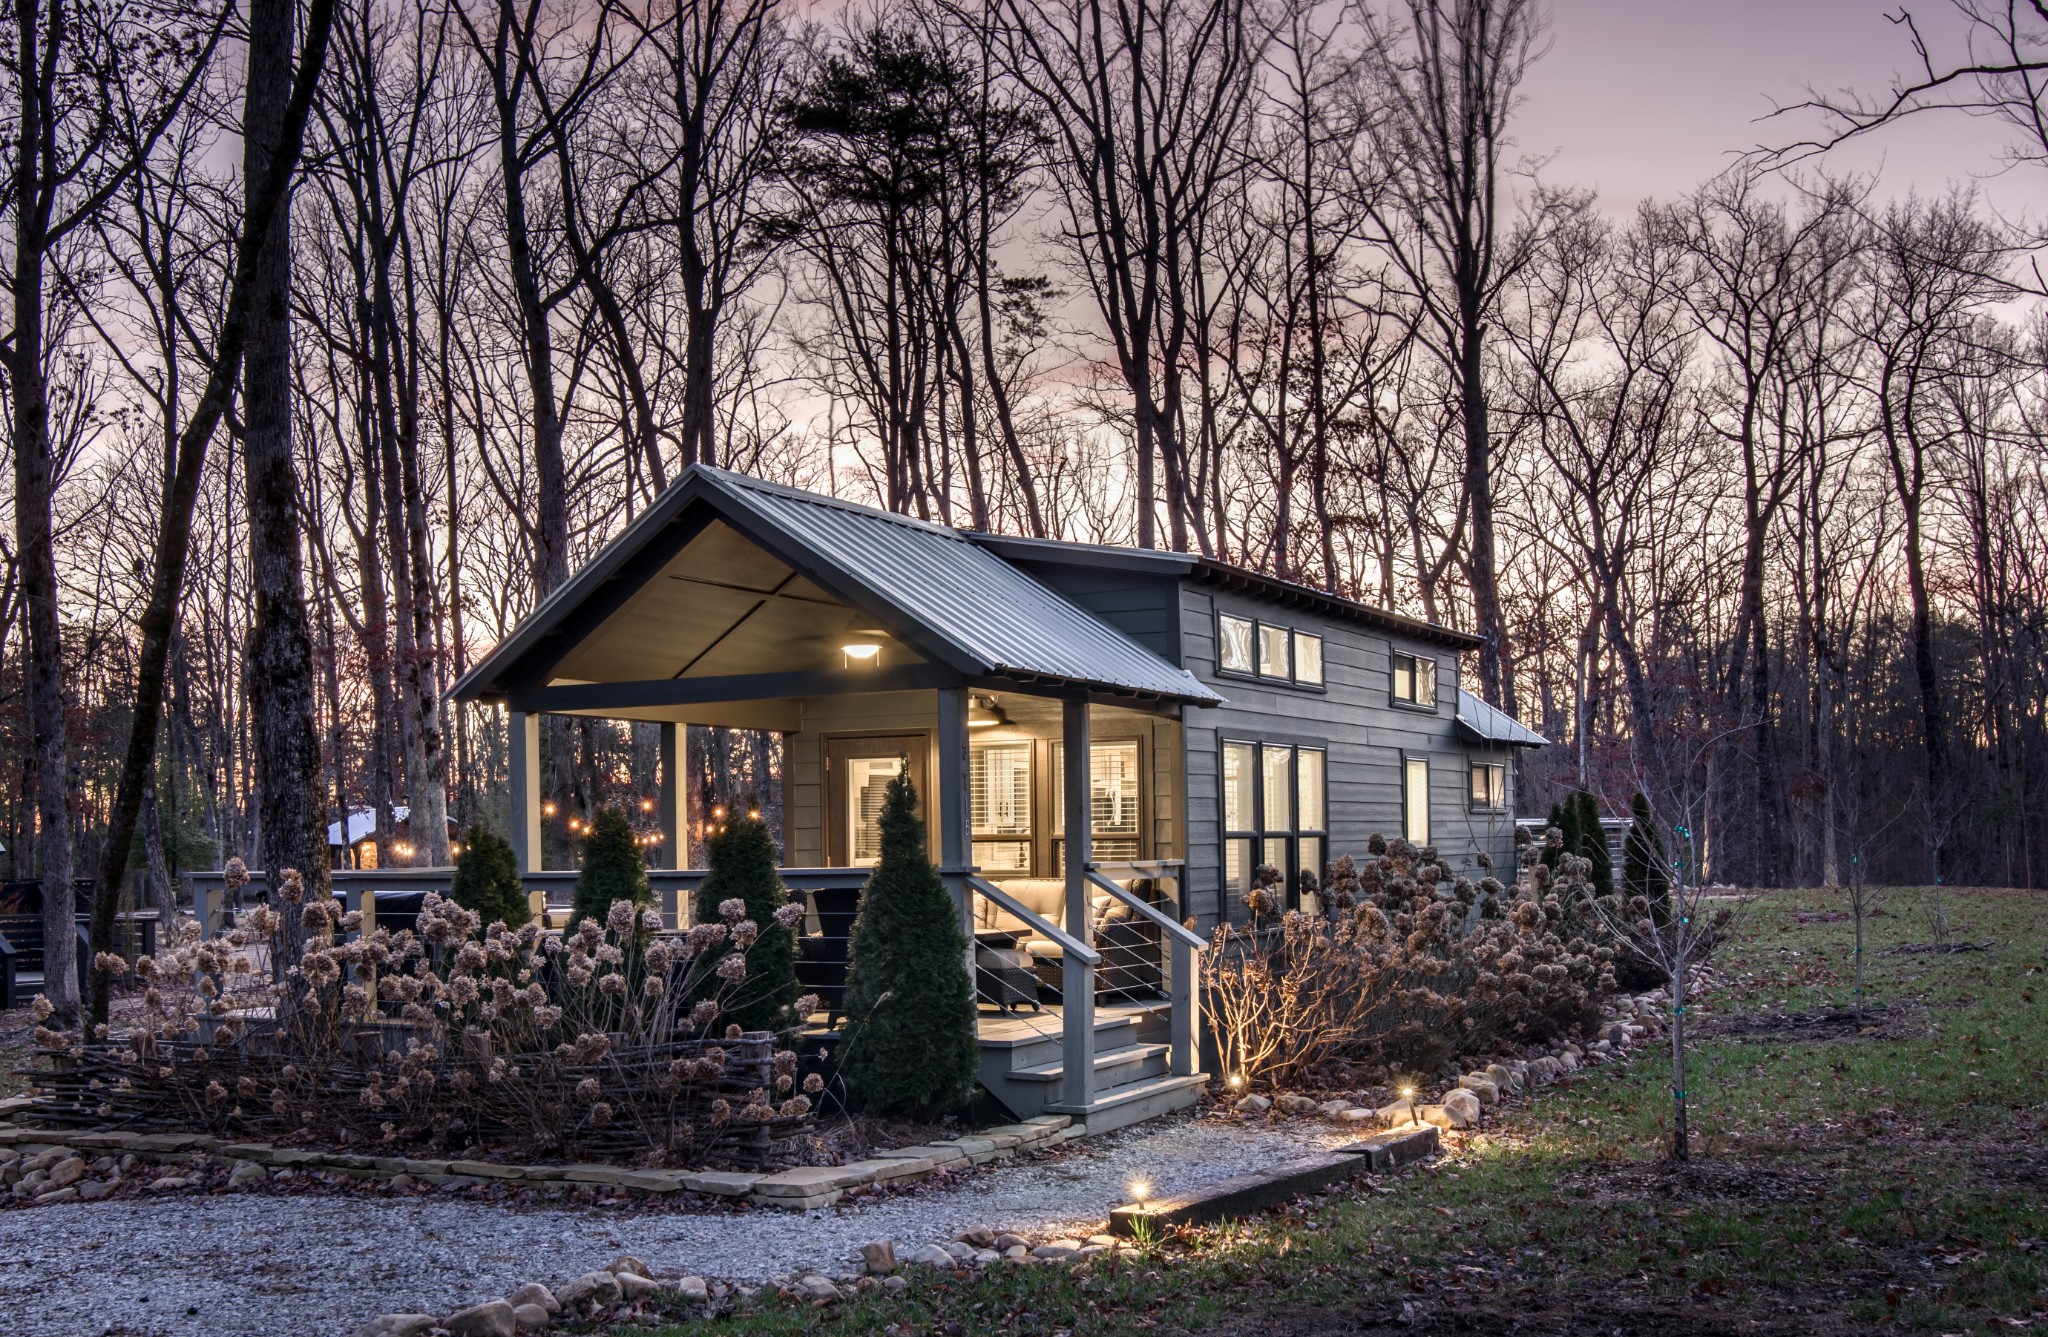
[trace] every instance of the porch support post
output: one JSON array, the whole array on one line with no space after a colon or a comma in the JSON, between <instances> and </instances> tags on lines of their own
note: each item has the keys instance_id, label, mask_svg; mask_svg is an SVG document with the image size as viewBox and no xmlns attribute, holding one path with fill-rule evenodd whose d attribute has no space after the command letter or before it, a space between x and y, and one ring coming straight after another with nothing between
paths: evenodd
<instances>
[{"instance_id":1,"label":"porch support post","mask_svg":"<svg viewBox=\"0 0 2048 1337\"><path fill-rule=\"evenodd\" d=\"M1065 929L1069 936L1091 946L1089 930L1089 886L1087 874L1091 859L1090 725L1088 701L1069 699L1063 706L1064 831ZM1062 959L1063 1061L1061 1107L1084 1111L1093 1099L1094 987L1093 970L1069 952Z\"/></svg>"},{"instance_id":2,"label":"porch support post","mask_svg":"<svg viewBox=\"0 0 2048 1337\"><path fill-rule=\"evenodd\" d=\"M956 916L967 942L966 965L971 983L974 977L972 894L964 878L972 866L970 815L968 736L968 693L964 687L937 688L937 780L934 796L927 796L926 808L938 823L939 867L955 902Z\"/></svg>"},{"instance_id":3,"label":"porch support post","mask_svg":"<svg viewBox=\"0 0 2048 1337\"><path fill-rule=\"evenodd\" d=\"M687 865L687 827L683 811L687 801L683 773L684 754L687 744L687 725L667 722L659 724L659 791L657 800L661 827L665 867L680 870ZM681 927L682 917L679 894L672 885L660 891L661 911L665 925L672 929Z\"/></svg>"},{"instance_id":4,"label":"porch support post","mask_svg":"<svg viewBox=\"0 0 2048 1337\"><path fill-rule=\"evenodd\" d=\"M539 786L539 716L527 712L511 711L508 715L508 782L510 806L510 840L520 874L540 871L542 852ZM529 903L537 917L545 910L544 894L528 891ZM542 897L541 905L532 905L536 896Z\"/></svg>"}]
</instances>

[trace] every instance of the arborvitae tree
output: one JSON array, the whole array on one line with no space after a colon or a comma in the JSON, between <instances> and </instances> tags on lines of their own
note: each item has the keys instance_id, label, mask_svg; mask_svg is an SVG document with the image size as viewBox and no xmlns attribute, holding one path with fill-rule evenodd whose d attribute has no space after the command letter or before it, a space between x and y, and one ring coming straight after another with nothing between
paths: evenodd
<instances>
[{"instance_id":1,"label":"arborvitae tree","mask_svg":"<svg viewBox=\"0 0 2048 1337\"><path fill-rule=\"evenodd\" d=\"M569 927L574 928L582 919L592 917L604 921L613 902L626 899L642 905L651 902L651 893L641 852L628 819L617 808L599 808L583 841L582 863L575 889Z\"/></svg>"},{"instance_id":2,"label":"arborvitae tree","mask_svg":"<svg viewBox=\"0 0 2048 1337\"><path fill-rule=\"evenodd\" d=\"M974 1094L978 1059L975 1002L965 962L968 944L959 926L954 903L927 855L925 827L915 812L916 792L906 773L888 785L882 814L880 859L864 890L851 936L849 977L845 999L846 1027L840 1067L850 1097L868 1110L923 1118L964 1107Z\"/></svg>"},{"instance_id":3,"label":"arborvitae tree","mask_svg":"<svg viewBox=\"0 0 2048 1337\"><path fill-rule=\"evenodd\" d=\"M1576 832L1579 844L1575 852L1589 860L1592 866L1589 879L1597 896L1611 895L1614 890L1614 872L1612 856L1607 844L1596 801L1588 791L1581 789L1576 796Z\"/></svg>"},{"instance_id":4,"label":"arborvitae tree","mask_svg":"<svg viewBox=\"0 0 2048 1337\"><path fill-rule=\"evenodd\" d=\"M743 981L722 995L724 1006L717 1026L736 1024L747 1030L780 1030L792 1024L790 1010L798 994L793 935L775 916L791 899L778 874L775 844L766 824L751 813L734 817L706 840L708 872L695 897L695 923L724 922L719 906L733 898L745 903L743 919L753 921L760 934L746 954L747 974ZM717 955L736 950L729 941Z\"/></svg>"},{"instance_id":5,"label":"arborvitae tree","mask_svg":"<svg viewBox=\"0 0 2048 1337\"><path fill-rule=\"evenodd\" d=\"M1545 844L1540 857L1543 865L1555 871L1562 853L1576 853L1576 805L1568 801L1561 804L1554 803L1548 817L1548 826L1557 830L1562 835L1562 844L1555 846Z\"/></svg>"},{"instance_id":6,"label":"arborvitae tree","mask_svg":"<svg viewBox=\"0 0 2048 1337\"><path fill-rule=\"evenodd\" d=\"M1624 845L1623 894L1631 899L1640 895L1650 904L1654 923L1661 926L1669 922L1670 884L1668 866L1661 840L1646 796L1638 791L1631 803L1631 826Z\"/></svg>"},{"instance_id":7,"label":"arborvitae tree","mask_svg":"<svg viewBox=\"0 0 2048 1337\"><path fill-rule=\"evenodd\" d=\"M501 921L515 929L531 920L530 905L519 874L516 858L508 841L480 824L470 827L462 836L462 847L455 861L449 897L461 906L477 913L485 926Z\"/></svg>"}]
</instances>

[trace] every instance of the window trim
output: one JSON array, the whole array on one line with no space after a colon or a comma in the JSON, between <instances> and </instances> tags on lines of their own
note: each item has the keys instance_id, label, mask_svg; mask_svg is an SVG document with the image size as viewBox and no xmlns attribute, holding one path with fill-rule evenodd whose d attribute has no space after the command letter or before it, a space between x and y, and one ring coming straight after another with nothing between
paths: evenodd
<instances>
[{"instance_id":1,"label":"window trim","mask_svg":"<svg viewBox=\"0 0 2048 1337\"><path fill-rule=\"evenodd\" d=\"M1322 859L1327 860L1330 848L1329 807L1330 744L1325 740L1304 741L1266 736L1219 734L1216 751L1219 897L1222 919L1231 919L1228 882L1229 848L1233 841L1249 842L1253 857L1248 872L1263 863L1265 844L1272 839L1284 840L1288 851L1287 866L1283 869L1284 909L1299 909L1301 904L1300 847L1302 839L1316 839ZM1253 826L1249 829L1231 827L1227 820L1229 798L1225 775L1225 758L1231 746L1250 748L1252 771L1250 782ZM1322 754L1323 825L1314 829L1292 825L1300 820L1300 756L1305 750ZM1267 749L1286 750L1287 812L1284 816L1289 825L1273 826L1266 811L1265 756ZM1313 870L1320 888L1323 868Z\"/></svg>"},{"instance_id":2,"label":"window trim","mask_svg":"<svg viewBox=\"0 0 2048 1337\"><path fill-rule=\"evenodd\" d=\"M1505 762L1468 758L1468 777L1467 794L1469 811L1476 813L1496 814L1508 811L1507 790L1507 767ZM1498 802L1484 802L1474 795L1470 777L1489 771L1498 773L1500 778Z\"/></svg>"},{"instance_id":3,"label":"window trim","mask_svg":"<svg viewBox=\"0 0 2048 1337\"><path fill-rule=\"evenodd\" d=\"M1288 688L1304 692L1325 694L1329 691L1327 648L1329 639L1323 632L1306 629L1295 624L1271 621L1252 615L1229 611L1212 603L1213 666L1216 677ZM1250 624L1252 666L1250 670L1225 667L1223 663L1223 622L1225 618ZM1259 670L1262 634L1268 628L1286 633L1287 671L1285 675L1270 674ZM1316 681L1302 680L1297 673L1296 638L1303 635L1314 637L1324 647L1322 679Z\"/></svg>"},{"instance_id":4,"label":"window trim","mask_svg":"<svg viewBox=\"0 0 2048 1337\"><path fill-rule=\"evenodd\" d=\"M1440 706L1442 699L1441 678L1438 672L1440 660L1389 644L1388 700L1392 708L1434 715L1441 714ZM1427 704L1400 696L1396 688L1395 659L1406 658L1419 665L1429 664L1433 683L1433 699Z\"/></svg>"},{"instance_id":5,"label":"window trim","mask_svg":"<svg viewBox=\"0 0 2048 1337\"><path fill-rule=\"evenodd\" d=\"M1400 751L1400 779L1402 836L1411 843L1422 847L1434 844L1432 791L1434 779L1427 752ZM1424 839L1417 843L1412 836L1409 775L1411 765L1420 764L1423 769Z\"/></svg>"}]
</instances>

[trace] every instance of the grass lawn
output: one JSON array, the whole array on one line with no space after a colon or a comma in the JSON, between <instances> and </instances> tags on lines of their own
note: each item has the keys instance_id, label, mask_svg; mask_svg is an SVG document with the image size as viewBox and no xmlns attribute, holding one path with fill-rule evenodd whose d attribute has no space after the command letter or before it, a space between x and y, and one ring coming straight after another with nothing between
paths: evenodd
<instances>
[{"instance_id":1,"label":"grass lawn","mask_svg":"<svg viewBox=\"0 0 2048 1337\"><path fill-rule=\"evenodd\" d=\"M1436 1165L1343 1189L1242 1225L1165 1240L1143 1257L1069 1271L1055 1267L1008 1268L976 1281L920 1281L901 1299L866 1298L829 1309L774 1307L719 1324L733 1333L922 1332L1312 1334L1390 1331L1669 1334L1862 1332L1879 1325L1926 1332L2048 1331L2048 912L2048 895L1995 890L1946 892L1951 941L1990 942L1990 950L1944 955L1888 951L1931 939L1930 892L1890 891L1868 926L1867 1025L1779 1015L1833 1012L1853 1002L1847 897L1808 890L1772 893L1754 903L1718 963L1732 981L1710 998L1689 1071L1695 1161L1678 1171L1663 1162L1670 1124L1669 1065L1655 1054L1588 1072L1525 1101Z\"/></svg>"}]
</instances>

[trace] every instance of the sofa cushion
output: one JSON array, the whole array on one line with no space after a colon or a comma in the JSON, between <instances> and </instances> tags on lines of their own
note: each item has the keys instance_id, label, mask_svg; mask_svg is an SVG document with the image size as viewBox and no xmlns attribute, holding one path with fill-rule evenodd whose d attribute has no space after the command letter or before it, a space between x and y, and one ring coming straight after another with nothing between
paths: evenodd
<instances>
[{"instance_id":1,"label":"sofa cushion","mask_svg":"<svg viewBox=\"0 0 2048 1337\"><path fill-rule=\"evenodd\" d=\"M1050 923L1065 930L1065 883L1061 879L1024 879L997 880L996 885L1020 903ZM977 925L982 929L1033 933L1025 947L1035 956L1056 957L1060 952L1058 945L1032 932L1031 927L986 896L978 899ZM1090 899L1090 923L1085 941L1092 941L1095 932L1103 923L1123 921L1135 915L1131 907L1105 893L1094 889Z\"/></svg>"}]
</instances>

